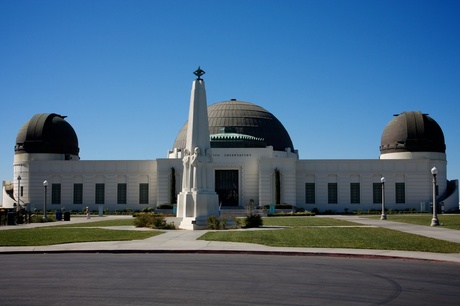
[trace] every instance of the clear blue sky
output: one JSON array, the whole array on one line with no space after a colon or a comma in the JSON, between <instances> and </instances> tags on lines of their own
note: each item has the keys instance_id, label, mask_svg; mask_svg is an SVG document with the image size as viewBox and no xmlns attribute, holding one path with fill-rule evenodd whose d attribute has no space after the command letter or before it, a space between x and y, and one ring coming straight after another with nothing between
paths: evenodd
<instances>
[{"instance_id":1,"label":"clear blue sky","mask_svg":"<svg viewBox=\"0 0 460 306\"><path fill-rule=\"evenodd\" d=\"M442 127L446 138L449 179L460 178L459 110L460 102L460 1L374 1L242 0L220 1L216 0L172 1L63 0L50 1L0 0L0 180L12 179L15 138L20 127L35 114L52 112L68 116L67 120L75 129L79 138L80 156L83 160L129 159L138 160L165 158L178 132L187 119L191 85L198 65L204 70L209 104L233 98L258 104L274 114L286 127L302 159L378 159L382 131L394 114L417 109L431 115Z\"/></svg>"}]
</instances>

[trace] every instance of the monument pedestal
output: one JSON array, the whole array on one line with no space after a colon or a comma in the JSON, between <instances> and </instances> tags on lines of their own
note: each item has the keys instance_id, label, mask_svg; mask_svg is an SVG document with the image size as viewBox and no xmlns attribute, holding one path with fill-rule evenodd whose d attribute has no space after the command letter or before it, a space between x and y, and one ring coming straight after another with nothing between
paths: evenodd
<instances>
[{"instance_id":1,"label":"monument pedestal","mask_svg":"<svg viewBox=\"0 0 460 306\"><path fill-rule=\"evenodd\" d=\"M205 229L207 228L207 218L213 215L217 217L219 216L219 212L218 195L214 192L200 192L192 191L190 192L182 192L178 194L177 217L182 219L179 225L179 229L186 229L190 230Z\"/></svg>"}]
</instances>

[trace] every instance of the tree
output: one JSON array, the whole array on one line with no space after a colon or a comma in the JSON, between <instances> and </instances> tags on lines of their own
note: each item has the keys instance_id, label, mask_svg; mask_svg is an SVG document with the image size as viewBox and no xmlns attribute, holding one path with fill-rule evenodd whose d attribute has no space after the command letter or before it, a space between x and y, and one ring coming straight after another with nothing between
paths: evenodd
<instances>
[{"instance_id":1,"label":"tree","mask_svg":"<svg viewBox=\"0 0 460 306\"><path fill-rule=\"evenodd\" d=\"M281 181L280 174L280 170L277 168L275 168L275 204L281 204L281 184L280 179Z\"/></svg>"},{"instance_id":2,"label":"tree","mask_svg":"<svg viewBox=\"0 0 460 306\"><path fill-rule=\"evenodd\" d=\"M170 192L170 204L176 204L177 202L176 183L175 167L171 167L170 180L170 184L169 188Z\"/></svg>"}]
</instances>

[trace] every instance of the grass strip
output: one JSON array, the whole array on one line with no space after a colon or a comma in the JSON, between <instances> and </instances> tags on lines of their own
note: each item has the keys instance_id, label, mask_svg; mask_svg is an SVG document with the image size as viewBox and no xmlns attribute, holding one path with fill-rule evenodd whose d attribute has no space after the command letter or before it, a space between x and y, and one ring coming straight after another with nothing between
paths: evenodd
<instances>
[{"instance_id":1,"label":"grass strip","mask_svg":"<svg viewBox=\"0 0 460 306\"><path fill-rule=\"evenodd\" d=\"M361 226L361 224L356 223L343 220L333 219L335 218L314 217L308 216L310 217L269 217L263 218L263 222L264 226L288 226L292 227L307 226Z\"/></svg>"},{"instance_id":2,"label":"grass strip","mask_svg":"<svg viewBox=\"0 0 460 306\"><path fill-rule=\"evenodd\" d=\"M227 231L209 232L199 238L200 240L234 242L253 243L278 247L333 248L373 249L386 250L393 250L448 253L460 253L460 244L401 232L382 228L337 228L333 227L329 228L300 228L292 228L276 230Z\"/></svg>"},{"instance_id":3,"label":"grass strip","mask_svg":"<svg viewBox=\"0 0 460 306\"><path fill-rule=\"evenodd\" d=\"M116 226L134 226L134 222L135 218L128 218L126 219L121 219L107 220L88 222L77 223L57 225L53 227L63 228L82 227L95 227Z\"/></svg>"},{"instance_id":4,"label":"grass strip","mask_svg":"<svg viewBox=\"0 0 460 306\"><path fill-rule=\"evenodd\" d=\"M140 240L152 237L163 233L159 231L143 231L121 230L110 230L98 228L66 228L44 227L42 228L28 229L8 230L0 231L0 246L41 246L67 243L86 242L113 241L121 241Z\"/></svg>"},{"instance_id":5,"label":"grass strip","mask_svg":"<svg viewBox=\"0 0 460 306\"><path fill-rule=\"evenodd\" d=\"M432 216L431 214L409 214L405 215L393 214L387 214L387 220L389 221L400 222L419 225L430 226L431 222ZM447 215L441 214L437 216L442 227L456 230L460 230L460 215ZM380 216L359 216L363 217L375 219L380 219Z\"/></svg>"}]
</instances>

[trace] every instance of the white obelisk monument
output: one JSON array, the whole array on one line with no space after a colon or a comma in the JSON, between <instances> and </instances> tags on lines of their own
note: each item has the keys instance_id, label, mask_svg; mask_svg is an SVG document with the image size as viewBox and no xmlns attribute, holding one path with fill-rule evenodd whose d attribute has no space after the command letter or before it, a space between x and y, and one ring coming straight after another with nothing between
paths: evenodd
<instances>
[{"instance_id":1,"label":"white obelisk monument","mask_svg":"<svg viewBox=\"0 0 460 306\"><path fill-rule=\"evenodd\" d=\"M191 93L189 116L187 128L186 148L183 154L183 168L182 189L178 196L177 217L182 219L178 228L191 230L200 229L205 229L207 226L207 218L212 215L219 216L219 211L218 196L214 189L214 170L212 164L212 159L208 121L207 104L206 94L204 80L200 78L205 72L199 68L193 73L198 77L193 81Z\"/></svg>"}]
</instances>

